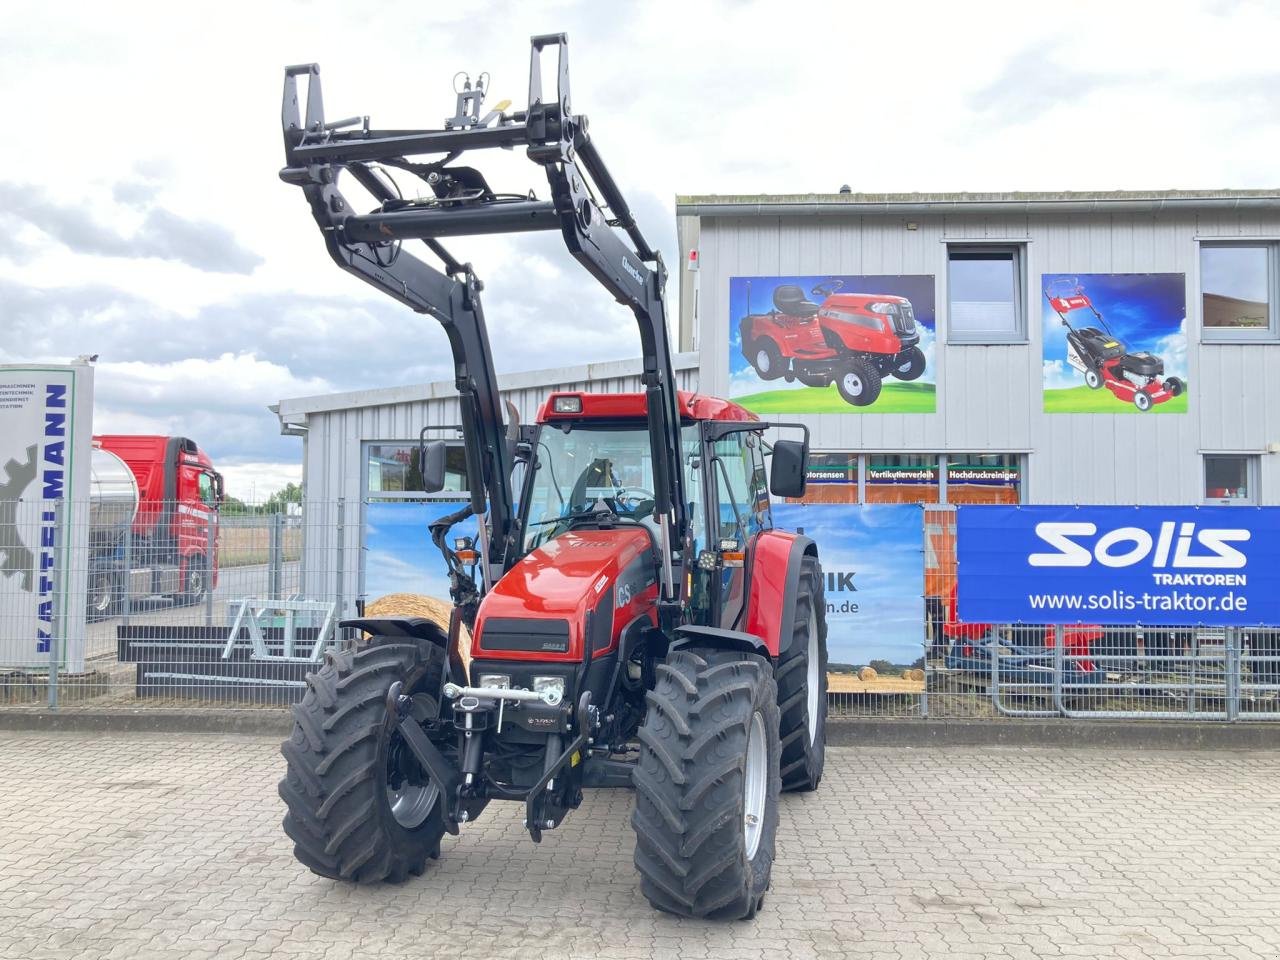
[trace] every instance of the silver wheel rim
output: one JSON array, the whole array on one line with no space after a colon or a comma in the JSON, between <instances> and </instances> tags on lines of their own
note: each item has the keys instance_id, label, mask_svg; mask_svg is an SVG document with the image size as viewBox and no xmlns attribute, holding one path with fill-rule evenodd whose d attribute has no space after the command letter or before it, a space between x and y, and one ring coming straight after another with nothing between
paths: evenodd
<instances>
[{"instance_id":1,"label":"silver wheel rim","mask_svg":"<svg viewBox=\"0 0 1280 960\"><path fill-rule=\"evenodd\" d=\"M1092 388L1097 386L1098 382L1098 376L1091 371L1086 374L1086 384Z\"/></svg>"},{"instance_id":2,"label":"silver wheel rim","mask_svg":"<svg viewBox=\"0 0 1280 960\"><path fill-rule=\"evenodd\" d=\"M405 780L397 790L387 785L387 797L393 817L399 825L407 829L413 829L421 825L432 811L439 797L439 789L433 780L424 785L412 784Z\"/></svg>"},{"instance_id":3,"label":"silver wheel rim","mask_svg":"<svg viewBox=\"0 0 1280 960\"><path fill-rule=\"evenodd\" d=\"M816 734L819 705L820 683L820 657L817 619L815 610L811 606L808 625L807 701L808 711L809 735L811 745L816 742Z\"/></svg>"},{"instance_id":4,"label":"silver wheel rim","mask_svg":"<svg viewBox=\"0 0 1280 960\"><path fill-rule=\"evenodd\" d=\"M860 395L862 391L863 387L861 379L855 373L846 373L843 378L843 384L847 393L854 395Z\"/></svg>"},{"instance_id":5,"label":"silver wheel rim","mask_svg":"<svg viewBox=\"0 0 1280 960\"><path fill-rule=\"evenodd\" d=\"M768 372L770 369L770 359L768 354L764 349L757 352L757 366L764 372Z\"/></svg>"},{"instance_id":6,"label":"silver wheel rim","mask_svg":"<svg viewBox=\"0 0 1280 960\"><path fill-rule=\"evenodd\" d=\"M189 575L189 587L188 592L194 596L199 596L203 595L204 587L202 572L198 569L193 571Z\"/></svg>"},{"instance_id":7,"label":"silver wheel rim","mask_svg":"<svg viewBox=\"0 0 1280 960\"><path fill-rule=\"evenodd\" d=\"M754 712L750 725L744 769L744 835L747 860L753 860L758 850L763 829L767 782L767 741L763 718L760 712Z\"/></svg>"}]
</instances>

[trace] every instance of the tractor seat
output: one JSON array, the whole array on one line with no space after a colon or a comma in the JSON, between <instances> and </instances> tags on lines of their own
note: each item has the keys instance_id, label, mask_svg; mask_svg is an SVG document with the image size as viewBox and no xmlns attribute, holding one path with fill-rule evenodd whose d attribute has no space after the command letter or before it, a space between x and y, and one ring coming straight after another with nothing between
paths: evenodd
<instances>
[{"instance_id":1,"label":"tractor seat","mask_svg":"<svg viewBox=\"0 0 1280 960\"><path fill-rule=\"evenodd\" d=\"M809 318L815 316L819 309L818 305L806 299L802 289L795 285L779 285L773 293L773 301L776 309L781 313L794 317Z\"/></svg>"}]
</instances>

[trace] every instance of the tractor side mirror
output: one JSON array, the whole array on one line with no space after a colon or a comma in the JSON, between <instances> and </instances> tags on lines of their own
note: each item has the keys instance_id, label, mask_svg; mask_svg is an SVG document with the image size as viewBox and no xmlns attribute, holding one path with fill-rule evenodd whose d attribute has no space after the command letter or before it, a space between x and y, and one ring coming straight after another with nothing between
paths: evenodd
<instances>
[{"instance_id":1,"label":"tractor side mirror","mask_svg":"<svg viewBox=\"0 0 1280 960\"><path fill-rule=\"evenodd\" d=\"M802 441L788 440L775 440L772 445L772 460L770 474L770 492L777 497L797 498L803 496L806 488L806 475L808 463L808 445Z\"/></svg>"},{"instance_id":2,"label":"tractor side mirror","mask_svg":"<svg viewBox=\"0 0 1280 960\"><path fill-rule=\"evenodd\" d=\"M445 488L446 442L442 440L435 440L421 445L421 470L423 486L423 490L428 493L438 493Z\"/></svg>"}]
</instances>

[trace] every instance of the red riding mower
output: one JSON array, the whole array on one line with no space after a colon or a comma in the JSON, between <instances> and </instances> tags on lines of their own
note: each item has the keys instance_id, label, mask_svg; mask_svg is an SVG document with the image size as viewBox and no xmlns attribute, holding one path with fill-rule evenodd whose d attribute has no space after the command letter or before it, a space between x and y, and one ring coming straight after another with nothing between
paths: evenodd
<instances>
[{"instance_id":1,"label":"red riding mower","mask_svg":"<svg viewBox=\"0 0 1280 960\"><path fill-rule=\"evenodd\" d=\"M1050 281L1045 290L1045 296L1068 330L1067 360L1070 365L1083 374L1086 385L1095 390L1104 386L1122 401L1131 401L1139 411L1146 411L1181 394L1186 386L1178 377L1163 378L1164 366L1162 359L1147 352L1128 353L1124 344L1116 338L1103 316L1094 306L1077 279L1063 279ZM1070 312L1084 309L1091 311L1102 327L1074 328L1066 317Z\"/></svg>"},{"instance_id":2,"label":"red riding mower","mask_svg":"<svg viewBox=\"0 0 1280 960\"><path fill-rule=\"evenodd\" d=\"M826 387L834 381L843 400L855 406L868 406L879 397L883 377L891 375L903 381L915 380L925 372L926 357L918 345L920 337L910 300L894 295L838 293L843 281L831 280L812 287L811 295L822 298L821 306L806 299L800 287L791 284L779 285L773 292L774 311L762 314L750 314L750 293L748 288L748 315L740 320L741 350L763 380L798 380L806 386Z\"/></svg>"}]
</instances>

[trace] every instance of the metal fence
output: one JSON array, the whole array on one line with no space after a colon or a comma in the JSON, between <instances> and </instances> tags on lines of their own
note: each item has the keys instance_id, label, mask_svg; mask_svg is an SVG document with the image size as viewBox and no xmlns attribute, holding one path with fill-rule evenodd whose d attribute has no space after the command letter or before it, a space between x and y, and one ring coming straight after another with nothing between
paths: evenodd
<instances>
[{"instance_id":1,"label":"metal fence","mask_svg":"<svg viewBox=\"0 0 1280 960\"><path fill-rule=\"evenodd\" d=\"M183 709L207 704L278 707L298 699L327 646L350 639L336 624L376 598L367 588L392 579L368 576L366 536L368 504L335 501L267 513L262 507L216 514L185 504L172 504L169 536L145 535L139 522L110 532L95 528L87 505L29 502L0 504L0 708L18 710L164 706ZM951 603L956 580L953 511L925 510L925 623L917 663L829 674L829 702L833 717L972 718L1068 717L1221 720L1280 720L1280 629L1115 627L1092 624L1044 626L956 623ZM23 519L41 518L39 537L28 543L18 535ZM408 563L399 580L411 591L417 572ZM420 532L421 556L431 556L425 527Z\"/></svg>"}]
</instances>

